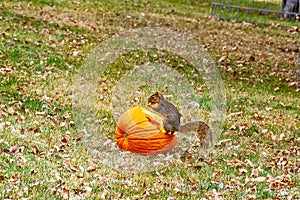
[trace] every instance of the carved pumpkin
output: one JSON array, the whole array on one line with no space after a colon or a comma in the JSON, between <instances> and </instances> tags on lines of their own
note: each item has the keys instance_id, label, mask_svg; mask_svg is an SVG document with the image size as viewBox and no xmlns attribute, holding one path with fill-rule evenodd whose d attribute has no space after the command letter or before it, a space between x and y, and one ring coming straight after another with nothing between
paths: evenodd
<instances>
[{"instance_id":1,"label":"carved pumpkin","mask_svg":"<svg viewBox=\"0 0 300 200\"><path fill-rule=\"evenodd\" d=\"M166 134L163 128L163 119L160 115L150 112L143 108L139 106L132 108L120 116L120 117L117 123L116 132L116 136L117 144L122 150L129 151L133 153L144 154L155 154L168 152L172 150L175 146L177 141L177 136L170 134Z\"/></svg>"}]
</instances>

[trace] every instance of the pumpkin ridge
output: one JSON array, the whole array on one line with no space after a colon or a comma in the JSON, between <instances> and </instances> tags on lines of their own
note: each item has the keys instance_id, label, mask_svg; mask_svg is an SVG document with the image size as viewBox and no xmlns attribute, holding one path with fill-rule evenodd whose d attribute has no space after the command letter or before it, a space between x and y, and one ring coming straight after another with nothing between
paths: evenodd
<instances>
[{"instance_id":1,"label":"pumpkin ridge","mask_svg":"<svg viewBox=\"0 0 300 200\"><path fill-rule=\"evenodd\" d=\"M147 120L148 121L144 120L140 122L136 122L131 125L132 126L127 127L128 130L130 130L134 128L136 126L144 127L143 126L143 124L145 124L149 121Z\"/></svg>"},{"instance_id":2,"label":"pumpkin ridge","mask_svg":"<svg viewBox=\"0 0 300 200\"><path fill-rule=\"evenodd\" d=\"M170 144L167 144L163 146L144 146L142 149L139 145L141 144L130 143L130 146L133 146L130 148L135 149L137 149L141 151L158 151L165 147L169 145Z\"/></svg>"},{"instance_id":3,"label":"pumpkin ridge","mask_svg":"<svg viewBox=\"0 0 300 200\"><path fill-rule=\"evenodd\" d=\"M171 138L173 137L164 138L166 137L151 137L153 138L150 137L149 139L149 137L146 139L154 141L158 140L162 140ZM129 139L134 141L139 140L145 140L146 136L145 138L129 138Z\"/></svg>"},{"instance_id":4,"label":"pumpkin ridge","mask_svg":"<svg viewBox=\"0 0 300 200\"><path fill-rule=\"evenodd\" d=\"M130 142L128 143L137 144L144 144L149 143L150 140L151 142L152 145L147 144L147 147L155 146L159 146L163 147L167 145L168 145L168 143L164 144L161 144L161 141L164 140L169 140L164 138L162 139L152 139L144 140L146 139L139 140L133 139L127 140ZM172 139L174 139L173 137Z\"/></svg>"}]
</instances>

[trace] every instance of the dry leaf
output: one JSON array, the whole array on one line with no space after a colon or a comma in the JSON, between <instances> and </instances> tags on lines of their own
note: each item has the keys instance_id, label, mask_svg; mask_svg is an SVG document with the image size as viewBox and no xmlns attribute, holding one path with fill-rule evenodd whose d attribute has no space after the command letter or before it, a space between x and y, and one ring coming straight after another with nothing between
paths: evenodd
<instances>
[{"instance_id":1,"label":"dry leaf","mask_svg":"<svg viewBox=\"0 0 300 200\"><path fill-rule=\"evenodd\" d=\"M252 178L251 181L254 182L264 182L266 179L266 177L255 177L257 178Z\"/></svg>"},{"instance_id":2,"label":"dry leaf","mask_svg":"<svg viewBox=\"0 0 300 200\"><path fill-rule=\"evenodd\" d=\"M8 108L6 112L11 115L15 114L15 110L11 107L9 108Z\"/></svg>"},{"instance_id":3,"label":"dry leaf","mask_svg":"<svg viewBox=\"0 0 300 200\"><path fill-rule=\"evenodd\" d=\"M87 167L86 171L88 172L92 172L96 171L97 168L93 166L88 166L90 167Z\"/></svg>"}]
</instances>

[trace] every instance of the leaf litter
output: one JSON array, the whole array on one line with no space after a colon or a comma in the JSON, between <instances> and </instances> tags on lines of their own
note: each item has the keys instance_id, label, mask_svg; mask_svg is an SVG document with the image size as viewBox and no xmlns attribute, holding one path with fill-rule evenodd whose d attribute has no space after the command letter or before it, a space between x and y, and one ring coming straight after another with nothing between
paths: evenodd
<instances>
[{"instance_id":1,"label":"leaf litter","mask_svg":"<svg viewBox=\"0 0 300 200\"><path fill-rule=\"evenodd\" d=\"M0 141L1 150L0 185L2 197L8 199L41 197L45 193L61 199L107 198L124 199L130 196L138 198L160 198L159 193L164 192L167 199L175 199L201 196L208 199L225 199L229 197L254 198L264 194L271 198L281 198L294 199L299 198L299 176L300 162L299 157L299 99L296 95L294 76L299 32L294 28L286 30L269 27L262 28L254 25L219 21L205 16L195 19L173 15L165 15L150 9L139 13L128 13L120 8L119 20L125 24L116 22L114 11L105 11L99 15L95 11L84 12L83 8L76 9L47 6L39 6L22 2L18 3L8 2L2 4L0 8L13 13L6 21L15 20L9 25L1 25L1 29L3 49L0 56L9 60L0 62L0 82L4 84L15 79L9 89L1 89L0 132L4 134ZM152 174L148 173L143 176L107 169L88 154L73 126L70 110L71 92L69 87L73 70L79 66L86 53L99 42L121 30L146 25L168 26L178 30L190 32L214 57L227 85L230 98L227 121L223 136L209 155L199 155L193 151L174 164ZM14 48L21 48L21 54L27 51L27 47L38 49L30 52L29 60L25 55L19 59L3 57ZM59 55L51 65L49 54ZM65 68L60 69L59 57L62 56ZM71 28L77 28L85 33L79 33ZM67 89L58 88L63 82ZM45 68L40 71L34 69L40 66ZM18 21L22 23L23 27L18 27ZM269 34L261 34L262 29ZM260 88L261 84L268 89ZM30 57L38 57L36 61Z\"/></svg>"}]
</instances>

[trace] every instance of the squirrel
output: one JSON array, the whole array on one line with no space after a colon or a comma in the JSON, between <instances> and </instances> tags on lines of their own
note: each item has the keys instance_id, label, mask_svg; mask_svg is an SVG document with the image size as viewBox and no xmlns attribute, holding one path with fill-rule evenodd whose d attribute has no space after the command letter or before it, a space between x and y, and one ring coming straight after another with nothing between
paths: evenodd
<instances>
[{"instance_id":1,"label":"squirrel","mask_svg":"<svg viewBox=\"0 0 300 200\"><path fill-rule=\"evenodd\" d=\"M180 125L180 121L181 115L176 107L171 103L166 100L163 96L163 95L158 92L155 93L148 98L148 106L156 112L162 115L164 119L163 122L163 126L166 132L166 134L173 134L176 132L184 133L189 132L196 132L196 135L202 144L203 147L207 148L212 146L212 133L210 127L205 123L201 121L197 121L189 122L183 125Z\"/></svg>"}]
</instances>

